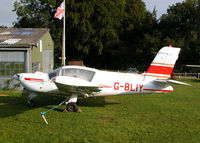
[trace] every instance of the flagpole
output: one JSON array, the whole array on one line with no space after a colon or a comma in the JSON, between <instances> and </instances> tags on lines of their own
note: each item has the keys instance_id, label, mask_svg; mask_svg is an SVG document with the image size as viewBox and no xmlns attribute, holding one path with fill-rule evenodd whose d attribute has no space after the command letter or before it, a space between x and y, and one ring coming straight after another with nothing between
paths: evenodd
<instances>
[{"instance_id":1,"label":"flagpole","mask_svg":"<svg viewBox=\"0 0 200 143\"><path fill-rule=\"evenodd\" d=\"M62 54L62 65L65 66L65 58L66 60L65 51L65 0L64 1L64 12L63 25L63 41Z\"/></svg>"}]
</instances>

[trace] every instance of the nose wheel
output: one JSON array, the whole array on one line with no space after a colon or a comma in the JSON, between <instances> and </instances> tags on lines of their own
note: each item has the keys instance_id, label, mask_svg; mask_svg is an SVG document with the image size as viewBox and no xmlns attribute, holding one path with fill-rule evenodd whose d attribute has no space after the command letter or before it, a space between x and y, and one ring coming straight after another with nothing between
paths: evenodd
<instances>
[{"instance_id":1,"label":"nose wheel","mask_svg":"<svg viewBox=\"0 0 200 143\"><path fill-rule=\"evenodd\" d=\"M27 100L28 107L29 106L31 107L35 106L35 102L32 100Z\"/></svg>"},{"instance_id":2,"label":"nose wheel","mask_svg":"<svg viewBox=\"0 0 200 143\"><path fill-rule=\"evenodd\" d=\"M78 107L76 103L70 102L72 103L68 103L66 109L68 112L77 112L78 111Z\"/></svg>"},{"instance_id":3,"label":"nose wheel","mask_svg":"<svg viewBox=\"0 0 200 143\"><path fill-rule=\"evenodd\" d=\"M32 93L30 94L29 94L27 102L28 106L32 107L35 106L35 101L34 103L33 98L34 98L39 95L35 94L37 93Z\"/></svg>"},{"instance_id":4,"label":"nose wheel","mask_svg":"<svg viewBox=\"0 0 200 143\"><path fill-rule=\"evenodd\" d=\"M66 110L69 112L78 112L78 107L76 103L77 101L78 96L75 94L71 94L73 95L69 97L65 103L66 105Z\"/></svg>"}]
</instances>

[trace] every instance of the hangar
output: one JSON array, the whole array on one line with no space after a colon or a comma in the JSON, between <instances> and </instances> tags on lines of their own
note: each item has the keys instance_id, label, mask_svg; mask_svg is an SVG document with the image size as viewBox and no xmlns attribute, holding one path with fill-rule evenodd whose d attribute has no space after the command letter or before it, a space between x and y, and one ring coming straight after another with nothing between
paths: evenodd
<instances>
[{"instance_id":1,"label":"hangar","mask_svg":"<svg viewBox=\"0 0 200 143\"><path fill-rule=\"evenodd\" d=\"M53 70L54 62L54 44L49 32L49 28L0 28L0 85L7 80L9 80L14 74L26 72L26 73L38 71L44 72L48 72L52 70Z\"/></svg>"}]
</instances>

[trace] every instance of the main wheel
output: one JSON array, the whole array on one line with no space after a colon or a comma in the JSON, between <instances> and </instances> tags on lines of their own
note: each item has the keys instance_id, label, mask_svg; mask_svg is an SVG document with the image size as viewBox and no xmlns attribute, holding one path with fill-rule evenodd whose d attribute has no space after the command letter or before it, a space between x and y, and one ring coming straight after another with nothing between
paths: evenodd
<instances>
[{"instance_id":1,"label":"main wheel","mask_svg":"<svg viewBox=\"0 0 200 143\"><path fill-rule=\"evenodd\" d=\"M70 102L72 103L68 103L67 106L67 108L66 108L68 112L77 112L78 111L78 107L76 103Z\"/></svg>"}]
</instances>

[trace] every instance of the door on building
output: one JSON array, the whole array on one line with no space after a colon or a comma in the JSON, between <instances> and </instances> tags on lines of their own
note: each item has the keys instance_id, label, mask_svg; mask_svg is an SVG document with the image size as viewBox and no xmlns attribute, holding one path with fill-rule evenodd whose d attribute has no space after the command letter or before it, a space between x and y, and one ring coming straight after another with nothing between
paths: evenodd
<instances>
[{"instance_id":1,"label":"door on building","mask_svg":"<svg viewBox=\"0 0 200 143\"><path fill-rule=\"evenodd\" d=\"M47 73L53 70L53 51L51 50L44 50L43 53L43 72Z\"/></svg>"}]
</instances>

